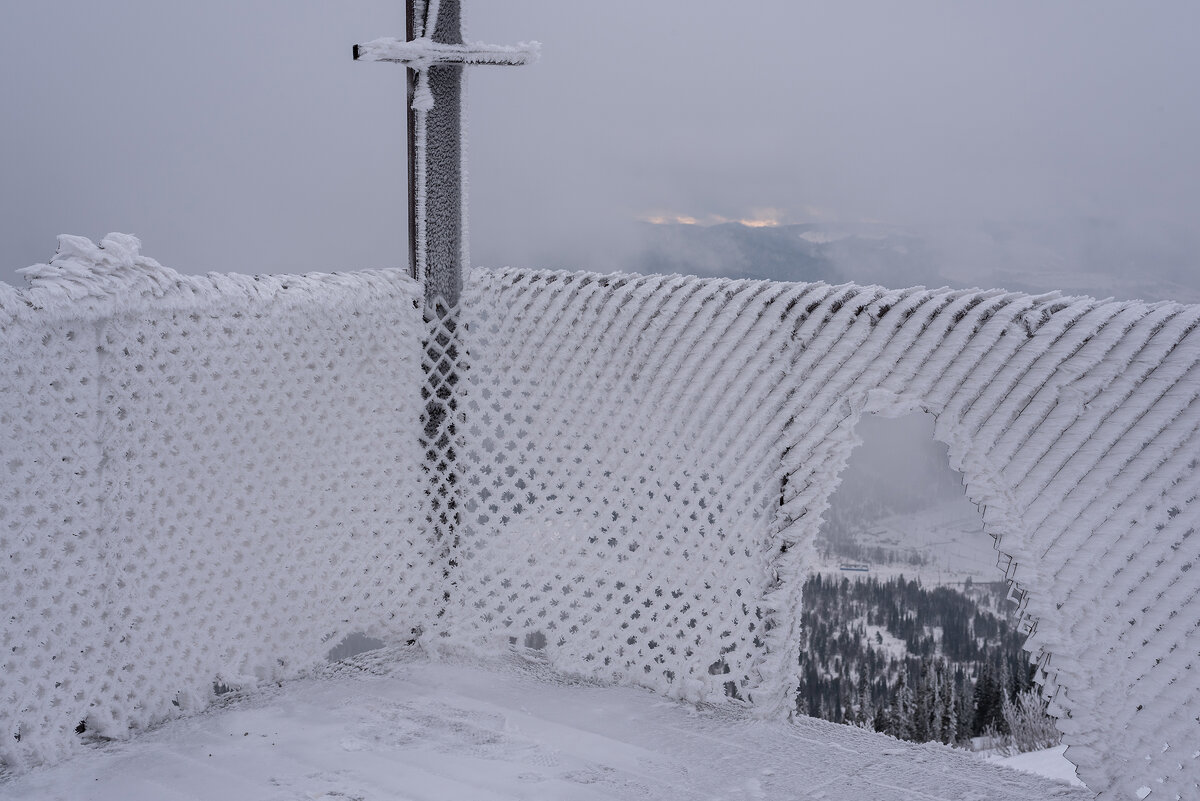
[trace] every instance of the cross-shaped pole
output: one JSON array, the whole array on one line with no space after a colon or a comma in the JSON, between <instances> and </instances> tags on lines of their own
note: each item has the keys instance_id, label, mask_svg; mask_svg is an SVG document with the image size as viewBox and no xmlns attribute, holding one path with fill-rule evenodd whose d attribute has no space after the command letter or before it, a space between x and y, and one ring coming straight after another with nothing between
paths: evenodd
<instances>
[{"instance_id":1,"label":"cross-shaped pole","mask_svg":"<svg viewBox=\"0 0 1200 801\"><path fill-rule=\"evenodd\" d=\"M356 61L387 61L407 66L410 272L424 284L427 308L431 309L439 299L448 307L456 306L462 285L462 268L469 263L462 140L462 66L470 64L522 65L536 60L539 47L536 42L510 47L463 43L461 28L461 0L407 0L407 41L384 38L353 46Z\"/></svg>"}]
</instances>

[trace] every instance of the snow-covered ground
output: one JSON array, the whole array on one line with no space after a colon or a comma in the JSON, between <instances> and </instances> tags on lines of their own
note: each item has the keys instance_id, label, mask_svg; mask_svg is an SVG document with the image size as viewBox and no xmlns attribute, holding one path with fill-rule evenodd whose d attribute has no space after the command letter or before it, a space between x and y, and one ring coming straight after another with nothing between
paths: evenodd
<instances>
[{"instance_id":1,"label":"snow-covered ground","mask_svg":"<svg viewBox=\"0 0 1200 801\"><path fill-rule=\"evenodd\" d=\"M992 757L993 761L1011 768L1043 776L1078 786L1084 786L1076 775L1075 766L1065 757L1066 745L1061 745L1053 748L1005 757Z\"/></svg>"},{"instance_id":2,"label":"snow-covered ground","mask_svg":"<svg viewBox=\"0 0 1200 801\"><path fill-rule=\"evenodd\" d=\"M483 664L432 661L411 649L377 651L331 666L320 675L236 697L199 716L177 720L127 742L103 744L67 762L0 781L0 797L13 800L158 801L340 799L387 801L482 799L758 799L1020 801L1088 798L1091 794L1067 784L1005 768L942 746L907 744L875 733L806 718L794 724L754 719L744 707L692 708L642 690L568 682L534 663Z\"/></svg>"}]
</instances>

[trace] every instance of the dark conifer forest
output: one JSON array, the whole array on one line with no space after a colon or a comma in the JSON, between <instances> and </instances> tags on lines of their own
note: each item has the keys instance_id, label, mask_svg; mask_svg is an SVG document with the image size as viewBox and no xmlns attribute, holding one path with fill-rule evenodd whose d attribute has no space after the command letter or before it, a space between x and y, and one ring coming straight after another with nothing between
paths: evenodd
<instances>
[{"instance_id":1,"label":"dark conifer forest","mask_svg":"<svg viewBox=\"0 0 1200 801\"><path fill-rule=\"evenodd\" d=\"M910 741L968 745L972 737L1009 734L1003 710L1006 698L1011 702L1033 685L1033 669L1021 647L1026 635L1018 630L1015 619L1005 613L1004 584L968 584L961 590L940 586L927 589L917 581L903 579L851 581L844 577L813 575L805 585L802 621L805 642L801 652L797 711L813 717L867 727Z\"/></svg>"}]
</instances>

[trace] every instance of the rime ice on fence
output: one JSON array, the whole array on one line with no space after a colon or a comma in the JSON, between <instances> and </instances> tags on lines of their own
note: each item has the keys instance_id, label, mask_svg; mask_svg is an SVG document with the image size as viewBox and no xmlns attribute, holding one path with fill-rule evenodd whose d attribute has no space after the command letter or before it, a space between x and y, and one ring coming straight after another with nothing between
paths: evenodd
<instances>
[{"instance_id":1,"label":"rime ice on fence","mask_svg":"<svg viewBox=\"0 0 1200 801\"><path fill-rule=\"evenodd\" d=\"M407 0L407 41L380 39L353 47L355 60L392 62L407 66L408 101L409 234L411 274L423 284L424 313L429 329L422 344L427 382L422 388L421 445L426 454L428 520L434 539L443 550L452 542L458 520L457 499L458 472L455 443L459 413L455 389L464 368L455 312L461 294L463 269L469 262L467 228L465 145L462 106L464 64L521 65L537 60L538 43L526 43L513 47L462 43L460 0Z\"/></svg>"},{"instance_id":2,"label":"rime ice on fence","mask_svg":"<svg viewBox=\"0 0 1200 801\"><path fill-rule=\"evenodd\" d=\"M18 766L57 758L79 743L75 728L82 720L90 733L113 738L210 702L215 680L232 686L291 676L317 662L346 634L357 631L394 640L435 618L433 584L441 575L425 530L418 439L421 322L416 283L396 272L298 276L182 276L140 256L134 238L112 235L98 246L77 237L63 238L57 258L25 272L32 286L22 293L0 283L0 626L0 760Z\"/></svg>"},{"instance_id":3,"label":"rime ice on fence","mask_svg":"<svg viewBox=\"0 0 1200 801\"><path fill-rule=\"evenodd\" d=\"M396 641L421 626L424 641L499 653L514 639L565 671L649 686L684 699L714 699L734 691L770 714L792 709L801 585L815 535L863 414L930 410L1023 602L1032 650L1082 778L1112 798L1197 796L1200 771L1198 656L1200 472L1200 307L1001 293L515 271L473 273L455 319L462 345L449 369L466 379L438 388L457 410L432 443L455 451L463 521L454 538L437 541L423 468L421 384L443 371L422 368L422 344L434 338L421 319L418 285L392 272L300 277L180 276L139 255L133 239L113 236L99 246L71 237L54 263L33 269L25 292L0 284L0 582L0 758L16 766L59 757L76 744L75 725L111 737L205 703L215 680L248 683L302 672L348 630Z\"/></svg>"},{"instance_id":4,"label":"rime ice on fence","mask_svg":"<svg viewBox=\"0 0 1200 801\"><path fill-rule=\"evenodd\" d=\"M464 388L463 517L451 630L488 650L507 640L539 646L561 670L639 684L697 701L735 690L767 710L792 708L800 587L822 514L855 442L854 427L861 414L928 410L984 519L1033 632L1027 645L1038 663L1072 759L1089 785L1125 799L1150 786L1167 798L1200 792L1199 570L1200 414L1200 307L987 292L789 284L670 277L608 276L511 270L475 273L463 298L463 343L472 360Z\"/></svg>"}]
</instances>

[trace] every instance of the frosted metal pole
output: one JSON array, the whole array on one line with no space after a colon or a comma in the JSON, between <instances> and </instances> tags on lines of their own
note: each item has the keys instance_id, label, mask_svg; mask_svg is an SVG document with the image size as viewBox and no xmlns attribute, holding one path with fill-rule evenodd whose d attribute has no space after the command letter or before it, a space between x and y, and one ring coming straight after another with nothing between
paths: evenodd
<instances>
[{"instance_id":1,"label":"frosted metal pole","mask_svg":"<svg viewBox=\"0 0 1200 801\"><path fill-rule=\"evenodd\" d=\"M417 191L416 149L417 119L416 111L413 106L417 84L416 71L412 69L406 69L407 165L409 272L414 279L421 280L417 266L417 228L416 213ZM424 26L422 21L419 25L416 16L417 12L415 0L406 0L406 41L413 41L416 36L415 31ZM355 60L360 59L357 44L354 51Z\"/></svg>"},{"instance_id":2,"label":"frosted metal pole","mask_svg":"<svg viewBox=\"0 0 1200 801\"><path fill-rule=\"evenodd\" d=\"M407 67L408 123L410 272L424 284L427 309L442 301L448 309L456 305L462 288L462 271L468 260L463 159L462 96L463 65L471 64L521 65L537 59L537 43L509 47L463 43L460 0L407 0L406 40L381 39L353 47L355 60L399 62Z\"/></svg>"},{"instance_id":3,"label":"frosted metal pole","mask_svg":"<svg viewBox=\"0 0 1200 801\"><path fill-rule=\"evenodd\" d=\"M428 87L433 99L432 108L422 111L413 108L416 98L409 105L409 119L418 118L414 125L424 124L422 133L412 138L424 143L423 166L419 161L414 180L421 183L409 190L418 204L423 191L425 232L418 232L414 266L423 262L426 299L440 298L448 307L455 307L461 293L463 269L467 258L465 235L466 216L462 158L462 90L463 70L461 62L431 63L426 71ZM437 15L436 20L425 20L426 37L440 44L462 44L460 0L441 0L433 10ZM417 0L408 0L410 18L416 13ZM419 76L414 76L409 83L419 83ZM412 77L415 71L409 68L408 73Z\"/></svg>"},{"instance_id":4,"label":"frosted metal pole","mask_svg":"<svg viewBox=\"0 0 1200 801\"><path fill-rule=\"evenodd\" d=\"M463 268L468 262L463 154L462 96L463 66L469 64L520 65L537 59L537 43L506 47L462 42L460 0L407 0L406 40L382 39L354 46L354 59L400 63L407 67L408 176L410 271L423 285L425 321L429 328L423 351L426 382L420 390L425 406L421 421L429 482L427 518L444 550L444 572L454 564L451 552L459 519L455 443L459 416L455 391L462 365L457 330L456 308L461 293Z\"/></svg>"}]
</instances>

